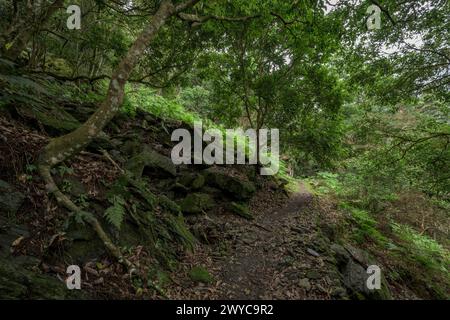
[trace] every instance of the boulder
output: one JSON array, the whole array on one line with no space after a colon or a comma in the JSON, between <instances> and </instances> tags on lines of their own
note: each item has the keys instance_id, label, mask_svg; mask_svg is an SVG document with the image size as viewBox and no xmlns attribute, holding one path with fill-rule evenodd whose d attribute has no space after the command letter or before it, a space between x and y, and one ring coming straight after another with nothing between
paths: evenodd
<instances>
[{"instance_id":1,"label":"boulder","mask_svg":"<svg viewBox=\"0 0 450 320\"><path fill-rule=\"evenodd\" d=\"M213 282L214 279L213 278L211 275L205 268L201 267L194 267L190 270L189 275L192 281L196 282L200 282L208 284L209 283Z\"/></svg>"},{"instance_id":2,"label":"boulder","mask_svg":"<svg viewBox=\"0 0 450 320\"><path fill-rule=\"evenodd\" d=\"M12 300L33 299L53 299L57 300L68 299L78 299L83 298L83 293L79 290L68 290L63 282L54 277L36 272L31 270L31 265L35 264L33 257L20 257L23 259L9 258L0 258L0 299Z\"/></svg>"},{"instance_id":3,"label":"boulder","mask_svg":"<svg viewBox=\"0 0 450 320\"><path fill-rule=\"evenodd\" d=\"M213 199L209 194L201 193L193 193L188 195L182 200L181 200L179 204L183 213L193 214L197 213L201 213L205 211L214 207L215 203Z\"/></svg>"},{"instance_id":4,"label":"boulder","mask_svg":"<svg viewBox=\"0 0 450 320\"><path fill-rule=\"evenodd\" d=\"M228 174L225 170L221 170L217 168L209 168L204 171L205 173L206 183L221 190L226 193L239 200L247 200L251 198L256 191L256 187L252 182L235 177Z\"/></svg>"},{"instance_id":5,"label":"boulder","mask_svg":"<svg viewBox=\"0 0 450 320\"><path fill-rule=\"evenodd\" d=\"M342 246L337 244L332 244L331 249L334 254L337 264L337 266L342 275L343 283L348 290L352 298L362 300L368 299L371 300L386 300L391 299L391 294L385 278L382 274L381 277L381 289L369 289L367 286L367 280L371 274L367 273L367 267L371 264L378 264L370 258L368 253L360 249L355 248L349 245Z\"/></svg>"},{"instance_id":6,"label":"boulder","mask_svg":"<svg viewBox=\"0 0 450 320\"><path fill-rule=\"evenodd\" d=\"M188 189L194 190L198 190L202 188L205 184L205 178L203 175L194 173L186 173L181 176L179 180L179 183L184 186Z\"/></svg>"},{"instance_id":7,"label":"boulder","mask_svg":"<svg viewBox=\"0 0 450 320\"><path fill-rule=\"evenodd\" d=\"M126 169L133 173L135 177L140 178L143 173L145 168L149 168L164 172L172 176L176 176L176 168L171 159L155 151L149 146L145 145L142 152L131 158L126 165Z\"/></svg>"},{"instance_id":8,"label":"boulder","mask_svg":"<svg viewBox=\"0 0 450 320\"><path fill-rule=\"evenodd\" d=\"M25 199L25 197L22 193L18 191L12 186L6 182L0 179L0 212L5 212L11 214L15 214L23 203Z\"/></svg>"}]
</instances>

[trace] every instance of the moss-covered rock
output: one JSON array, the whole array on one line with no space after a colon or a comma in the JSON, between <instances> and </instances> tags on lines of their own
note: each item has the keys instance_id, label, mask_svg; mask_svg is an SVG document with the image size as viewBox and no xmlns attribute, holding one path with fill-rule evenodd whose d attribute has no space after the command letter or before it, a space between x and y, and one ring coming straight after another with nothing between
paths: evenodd
<instances>
[{"instance_id":1,"label":"moss-covered rock","mask_svg":"<svg viewBox=\"0 0 450 320\"><path fill-rule=\"evenodd\" d=\"M202 193L193 193L188 195L182 200L180 202L181 211L184 213L193 214L197 213L201 213L205 211L214 207L215 206L215 202L212 197L208 194Z\"/></svg>"},{"instance_id":2,"label":"moss-covered rock","mask_svg":"<svg viewBox=\"0 0 450 320\"><path fill-rule=\"evenodd\" d=\"M194 191L195 190L201 189L204 185L205 183L205 179L203 175L197 175L193 181L192 180L191 187Z\"/></svg>"},{"instance_id":3,"label":"moss-covered rock","mask_svg":"<svg viewBox=\"0 0 450 320\"><path fill-rule=\"evenodd\" d=\"M40 274L29 267L33 263L28 263L32 257L26 257L17 261L11 257L9 258L0 258L0 299L14 300L19 299L55 299L59 300L64 299L78 299L83 298L83 293L77 290L68 290L64 283L53 277L44 274Z\"/></svg>"},{"instance_id":4,"label":"moss-covered rock","mask_svg":"<svg viewBox=\"0 0 450 320\"><path fill-rule=\"evenodd\" d=\"M247 206L243 204L239 204L234 202L231 202L229 207L232 212L246 219L250 220L254 219Z\"/></svg>"},{"instance_id":5,"label":"moss-covered rock","mask_svg":"<svg viewBox=\"0 0 450 320\"><path fill-rule=\"evenodd\" d=\"M45 126L50 129L51 133L58 134L72 131L80 126L79 121L59 106L51 104L44 105L38 104L31 104L27 105L23 105L16 108L18 113L28 118L34 119L41 123Z\"/></svg>"},{"instance_id":6,"label":"moss-covered rock","mask_svg":"<svg viewBox=\"0 0 450 320\"><path fill-rule=\"evenodd\" d=\"M367 286L367 279L371 276L367 272L367 268L370 264L377 265L377 263L371 259L368 253L364 251L348 245L342 246L336 244L331 245L331 250L333 253L336 260L337 266L342 275L343 283L348 290L352 298L360 300L388 300L392 299L391 293L385 277L381 274L381 289L369 289Z\"/></svg>"},{"instance_id":7,"label":"moss-covered rock","mask_svg":"<svg viewBox=\"0 0 450 320\"><path fill-rule=\"evenodd\" d=\"M203 267L198 266L192 268L189 273L189 277L195 282L200 282L208 284L209 283L213 282L214 279L213 278L209 272Z\"/></svg>"},{"instance_id":8,"label":"moss-covered rock","mask_svg":"<svg viewBox=\"0 0 450 320\"><path fill-rule=\"evenodd\" d=\"M142 175L146 167L158 170L166 173L172 176L176 176L176 168L171 159L155 151L149 146L144 146L143 151L129 160L125 168L130 171L135 177L140 178Z\"/></svg>"},{"instance_id":9,"label":"moss-covered rock","mask_svg":"<svg viewBox=\"0 0 450 320\"><path fill-rule=\"evenodd\" d=\"M231 176L224 170L217 168L213 167L208 169L204 171L207 184L218 188L224 192L239 200L246 200L251 198L256 191L255 185L251 182L238 177Z\"/></svg>"},{"instance_id":10,"label":"moss-covered rock","mask_svg":"<svg viewBox=\"0 0 450 320\"><path fill-rule=\"evenodd\" d=\"M183 175L179 178L179 183L184 186L188 189L193 190L198 190L202 188L205 184L205 179L204 175L193 173L187 173Z\"/></svg>"}]
</instances>

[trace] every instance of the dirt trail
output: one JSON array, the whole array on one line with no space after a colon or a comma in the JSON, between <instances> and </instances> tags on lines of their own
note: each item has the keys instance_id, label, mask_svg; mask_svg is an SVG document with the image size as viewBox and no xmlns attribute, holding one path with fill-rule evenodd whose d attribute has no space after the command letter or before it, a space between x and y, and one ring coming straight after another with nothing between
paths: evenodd
<instances>
[{"instance_id":1,"label":"dirt trail","mask_svg":"<svg viewBox=\"0 0 450 320\"><path fill-rule=\"evenodd\" d=\"M324 257L314 250L311 244L317 231L316 218L308 209L312 201L312 196L303 185L300 185L300 191L293 195L283 207L275 211L264 212L257 216L254 223L248 223L239 230L239 236L230 256L217 263L217 271L214 275L220 280L217 289L217 298L226 299L300 299L329 298L331 279L326 274Z\"/></svg>"}]
</instances>

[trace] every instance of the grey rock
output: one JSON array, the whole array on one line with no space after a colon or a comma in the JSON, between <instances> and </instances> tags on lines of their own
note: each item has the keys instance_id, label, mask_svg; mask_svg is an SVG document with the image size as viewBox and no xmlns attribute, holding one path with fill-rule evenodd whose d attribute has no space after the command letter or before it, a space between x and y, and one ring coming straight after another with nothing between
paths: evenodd
<instances>
[{"instance_id":1,"label":"grey rock","mask_svg":"<svg viewBox=\"0 0 450 320\"><path fill-rule=\"evenodd\" d=\"M353 298L363 300L363 299L376 300L386 300L391 299L391 294L386 280L382 274L381 277L381 289L369 289L367 286L367 280L370 275L366 270L366 266L362 266L359 262L351 258L350 258L345 265L341 267L343 278L343 282L345 286L349 291ZM363 256L369 256L366 252L358 249Z\"/></svg>"},{"instance_id":2,"label":"grey rock","mask_svg":"<svg viewBox=\"0 0 450 320\"><path fill-rule=\"evenodd\" d=\"M336 244L332 244L331 246L331 250L333 253L335 257L337 264L337 266L341 269L348 263L351 258L350 254L347 251L343 246Z\"/></svg>"},{"instance_id":3,"label":"grey rock","mask_svg":"<svg viewBox=\"0 0 450 320\"><path fill-rule=\"evenodd\" d=\"M155 151L149 146L144 146L143 151L130 159L126 165L126 169L133 173L135 177L139 178L143 175L144 168L148 167L162 171L172 176L176 176L176 168L171 159Z\"/></svg>"},{"instance_id":4,"label":"grey rock","mask_svg":"<svg viewBox=\"0 0 450 320\"><path fill-rule=\"evenodd\" d=\"M251 198L256 191L256 188L253 182L243 180L240 178L229 175L226 171L216 167L208 169L204 171L205 173L206 183L221 190L226 193L239 200L246 200Z\"/></svg>"}]
</instances>

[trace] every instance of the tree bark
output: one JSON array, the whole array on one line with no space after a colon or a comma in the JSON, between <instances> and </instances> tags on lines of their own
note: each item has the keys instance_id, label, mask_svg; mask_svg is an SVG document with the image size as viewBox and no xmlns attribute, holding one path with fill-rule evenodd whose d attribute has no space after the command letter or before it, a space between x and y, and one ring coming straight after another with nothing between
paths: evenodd
<instances>
[{"instance_id":1,"label":"tree bark","mask_svg":"<svg viewBox=\"0 0 450 320\"><path fill-rule=\"evenodd\" d=\"M170 0L163 0L149 24L140 34L112 74L106 98L96 112L83 124L78 128L72 132L63 136L53 139L43 150L38 160L38 169L45 182L48 192L53 194L59 203L64 206L73 213L80 214L85 221L90 224L104 244L112 256L121 262L129 269L134 269L133 264L123 257L121 251L110 239L95 216L82 210L77 206L65 195L61 192L54 181L50 171L52 167L79 152L95 138L118 112L123 101L124 95L125 85L140 57L155 37L160 29L171 16L197 3L200 0L190 0L175 7Z\"/></svg>"},{"instance_id":2,"label":"tree bark","mask_svg":"<svg viewBox=\"0 0 450 320\"><path fill-rule=\"evenodd\" d=\"M163 1L150 23L139 36L123 58L114 72L111 78L106 98L101 105L96 111L87 121L74 131L66 135L53 139L45 148L39 159L40 166L53 166L61 162L80 151L87 145L100 133L108 122L115 116L123 102L125 85L134 67L145 50L169 17L173 15L175 11L171 1Z\"/></svg>"}]
</instances>

